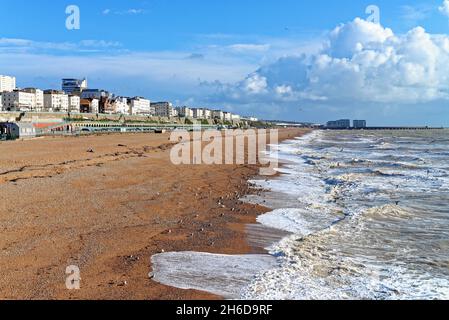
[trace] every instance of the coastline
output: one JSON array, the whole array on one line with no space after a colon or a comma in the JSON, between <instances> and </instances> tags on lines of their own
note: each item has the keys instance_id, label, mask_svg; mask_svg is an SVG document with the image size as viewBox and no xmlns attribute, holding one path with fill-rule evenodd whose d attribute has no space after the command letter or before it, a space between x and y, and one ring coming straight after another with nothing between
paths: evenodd
<instances>
[{"instance_id":1,"label":"coastline","mask_svg":"<svg viewBox=\"0 0 449 320\"><path fill-rule=\"evenodd\" d=\"M0 208L0 220L3 230L0 240L0 299L221 299L221 297L193 290L182 290L162 285L149 279L150 257L161 252L192 251L227 254L266 253L248 243L246 226L255 223L257 217L270 210L261 206L243 203L238 199L253 191L246 182L258 174L258 167L254 165L234 166L176 166L169 164L169 152L168 135L138 135L115 135L104 137L58 138L0 144L0 170L0 198L4 200ZM70 291L65 288L65 268L69 265L80 265L82 280L80 291ZM303 129L280 130L280 142L306 133ZM87 154L90 147L95 153ZM64 152L54 152L61 147ZM14 158L12 151L19 155Z\"/></svg>"}]
</instances>

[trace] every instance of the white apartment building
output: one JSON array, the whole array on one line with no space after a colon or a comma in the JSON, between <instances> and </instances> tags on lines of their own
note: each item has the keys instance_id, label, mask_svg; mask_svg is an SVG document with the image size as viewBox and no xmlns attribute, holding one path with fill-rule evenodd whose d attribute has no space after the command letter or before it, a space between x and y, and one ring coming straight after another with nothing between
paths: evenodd
<instances>
[{"instance_id":1,"label":"white apartment building","mask_svg":"<svg viewBox=\"0 0 449 320\"><path fill-rule=\"evenodd\" d=\"M26 92L34 95L34 99L32 103L32 106L31 111L35 111L40 112L44 110L44 93L42 90L35 88L26 88L21 91Z\"/></svg>"},{"instance_id":2,"label":"white apartment building","mask_svg":"<svg viewBox=\"0 0 449 320\"><path fill-rule=\"evenodd\" d=\"M16 89L16 78L14 77L0 75L0 93L3 92L10 92Z\"/></svg>"},{"instance_id":3,"label":"white apartment building","mask_svg":"<svg viewBox=\"0 0 449 320\"><path fill-rule=\"evenodd\" d=\"M130 106L130 111L132 115L154 115L155 113L154 107L153 110L151 106L151 101L140 97L135 97L131 99Z\"/></svg>"},{"instance_id":4,"label":"white apartment building","mask_svg":"<svg viewBox=\"0 0 449 320\"><path fill-rule=\"evenodd\" d=\"M208 109L203 109L203 115L204 119L212 119L212 111Z\"/></svg>"},{"instance_id":5,"label":"white apartment building","mask_svg":"<svg viewBox=\"0 0 449 320\"><path fill-rule=\"evenodd\" d=\"M124 97L117 97L115 100L115 107L116 113L120 114L129 115L130 113L130 108L128 104L128 99Z\"/></svg>"},{"instance_id":6,"label":"white apartment building","mask_svg":"<svg viewBox=\"0 0 449 320\"><path fill-rule=\"evenodd\" d=\"M178 115L181 117L188 118L192 118L194 117L194 113L192 109L187 107L179 107L175 109L178 111Z\"/></svg>"},{"instance_id":7,"label":"white apartment building","mask_svg":"<svg viewBox=\"0 0 449 320\"><path fill-rule=\"evenodd\" d=\"M76 95L70 95L68 96L69 106L69 112L76 113L80 113L80 97Z\"/></svg>"},{"instance_id":8,"label":"white apartment building","mask_svg":"<svg viewBox=\"0 0 449 320\"><path fill-rule=\"evenodd\" d=\"M232 113L228 112L224 112L224 121L232 121L233 117Z\"/></svg>"},{"instance_id":9,"label":"white apartment building","mask_svg":"<svg viewBox=\"0 0 449 320\"><path fill-rule=\"evenodd\" d=\"M240 115L232 114L231 117L232 120L235 121L239 121L241 120L241 116Z\"/></svg>"},{"instance_id":10,"label":"white apartment building","mask_svg":"<svg viewBox=\"0 0 449 320\"><path fill-rule=\"evenodd\" d=\"M214 110L213 112L212 110L212 115L213 119L224 120L224 112L220 110Z\"/></svg>"},{"instance_id":11,"label":"white apartment building","mask_svg":"<svg viewBox=\"0 0 449 320\"><path fill-rule=\"evenodd\" d=\"M202 109L195 108L191 110L193 111L193 117L196 119L204 119L204 110Z\"/></svg>"},{"instance_id":12,"label":"white apartment building","mask_svg":"<svg viewBox=\"0 0 449 320\"><path fill-rule=\"evenodd\" d=\"M26 90L15 90L11 92L3 92L2 97L3 111L41 111L43 106L43 91L36 89L28 89Z\"/></svg>"},{"instance_id":13,"label":"white apartment building","mask_svg":"<svg viewBox=\"0 0 449 320\"><path fill-rule=\"evenodd\" d=\"M159 117L163 117L170 118L177 116L174 109L172 103L168 102L158 102L154 103L151 103L151 107L154 108L154 112L155 116Z\"/></svg>"},{"instance_id":14,"label":"white apartment building","mask_svg":"<svg viewBox=\"0 0 449 320\"><path fill-rule=\"evenodd\" d=\"M44 92L44 110L48 112L68 112L69 110L69 96L62 91L52 90L47 90L45 91Z\"/></svg>"},{"instance_id":15,"label":"white apartment building","mask_svg":"<svg viewBox=\"0 0 449 320\"><path fill-rule=\"evenodd\" d=\"M3 102L2 93L0 93L0 111L3 111Z\"/></svg>"},{"instance_id":16,"label":"white apartment building","mask_svg":"<svg viewBox=\"0 0 449 320\"><path fill-rule=\"evenodd\" d=\"M94 114L100 113L99 112L100 104L100 100L98 99L92 99L90 102L90 112Z\"/></svg>"}]
</instances>

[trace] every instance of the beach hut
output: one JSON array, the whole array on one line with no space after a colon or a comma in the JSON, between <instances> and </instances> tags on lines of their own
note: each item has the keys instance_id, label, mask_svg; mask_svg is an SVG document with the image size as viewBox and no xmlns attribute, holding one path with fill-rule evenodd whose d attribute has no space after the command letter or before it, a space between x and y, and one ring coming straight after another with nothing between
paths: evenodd
<instances>
[{"instance_id":1,"label":"beach hut","mask_svg":"<svg viewBox=\"0 0 449 320\"><path fill-rule=\"evenodd\" d=\"M32 123L14 122L4 122L0 124L0 133L1 139L6 140L13 140L21 138L31 138L36 137L36 130Z\"/></svg>"}]
</instances>

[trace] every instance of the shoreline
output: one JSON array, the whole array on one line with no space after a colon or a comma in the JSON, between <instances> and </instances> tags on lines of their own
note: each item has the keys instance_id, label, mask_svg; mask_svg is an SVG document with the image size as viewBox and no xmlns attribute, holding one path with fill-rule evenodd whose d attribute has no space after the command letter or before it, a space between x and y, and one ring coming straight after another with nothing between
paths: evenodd
<instances>
[{"instance_id":1,"label":"shoreline","mask_svg":"<svg viewBox=\"0 0 449 320\"><path fill-rule=\"evenodd\" d=\"M246 192L239 195L237 202L251 207L252 211L247 220L229 227L238 229L241 244L237 250L225 251L217 249L212 251L205 251L183 250L158 253L152 257L152 270L151 275L156 282L172 287L183 289L197 290L210 293L214 297L222 299L239 299L242 289L252 281L253 277L277 265L277 259L269 253L268 248L291 234L291 233L277 228L266 226L259 222L258 218L274 210L262 204L244 200L248 196L255 195L259 196L266 191L255 187L249 181L260 178L271 179L279 177L281 173L277 173L272 176L261 176L256 170L246 178ZM313 130L302 130L293 136L286 130L277 143L281 144L286 141L301 137L311 132ZM248 246L250 250L242 250L243 244ZM280 162L278 166L282 167L286 163ZM259 164L256 168L261 168Z\"/></svg>"},{"instance_id":2,"label":"shoreline","mask_svg":"<svg viewBox=\"0 0 449 320\"><path fill-rule=\"evenodd\" d=\"M167 135L153 135L137 134L101 137L53 138L0 144L0 172L0 198L7 201L0 206L0 218L3 228L0 238L0 299L96 299L179 300L220 299L222 297L199 291L178 289L161 285L149 279L150 258L159 252L191 251L227 254L267 253L248 244L246 226L254 224L258 216L269 211L265 207L243 203L238 199L252 191L247 181L258 174L258 166L173 166L167 163L170 147L167 143ZM68 291L65 287L65 268L69 265L80 265L82 280L80 291ZM309 131L301 129L281 130L280 141L296 137ZM94 154L85 154L88 148L94 148ZM16 159L11 154L12 150L19 154ZM62 147L64 152L54 152Z\"/></svg>"}]
</instances>

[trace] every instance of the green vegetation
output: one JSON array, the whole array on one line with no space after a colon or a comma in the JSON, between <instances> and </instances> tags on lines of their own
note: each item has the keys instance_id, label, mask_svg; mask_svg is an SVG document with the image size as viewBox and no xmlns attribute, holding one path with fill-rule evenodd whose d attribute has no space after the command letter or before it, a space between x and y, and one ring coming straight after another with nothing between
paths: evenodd
<instances>
[{"instance_id":1,"label":"green vegetation","mask_svg":"<svg viewBox=\"0 0 449 320\"><path fill-rule=\"evenodd\" d=\"M262 121L259 121L255 122L251 122L250 125L255 128L272 128L274 125L271 123Z\"/></svg>"}]
</instances>

